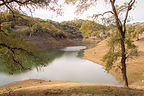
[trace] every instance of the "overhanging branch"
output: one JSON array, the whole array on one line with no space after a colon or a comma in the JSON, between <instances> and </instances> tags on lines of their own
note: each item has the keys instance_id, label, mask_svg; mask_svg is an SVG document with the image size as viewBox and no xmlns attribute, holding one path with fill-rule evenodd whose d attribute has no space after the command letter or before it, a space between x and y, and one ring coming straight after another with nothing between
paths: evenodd
<instances>
[{"instance_id":1,"label":"overhanging branch","mask_svg":"<svg viewBox=\"0 0 144 96\"><path fill-rule=\"evenodd\" d=\"M23 1L17 0L0 0L0 1L4 1L1 3L0 2L0 6L2 6L6 4L11 4L9 3L15 2L19 4L24 4L30 2L28 1L33 1L31 0L26 0L22 2Z\"/></svg>"},{"instance_id":2,"label":"overhanging branch","mask_svg":"<svg viewBox=\"0 0 144 96\"><path fill-rule=\"evenodd\" d=\"M33 53L26 50L22 48L12 47L9 46L3 43L0 43L0 49L2 47L6 47L7 49L11 51L11 55L13 62L16 62L14 63L19 64L22 69L22 70L26 70L25 69L20 61L15 58L16 54L15 52L16 50L20 50L24 52L25 52L30 56L37 57L33 55Z\"/></svg>"},{"instance_id":3,"label":"overhanging branch","mask_svg":"<svg viewBox=\"0 0 144 96\"><path fill-rule=\"evenodd\" d=\"M29 51L22 48L12 47L9 46L3 43L0 43L1 48L2 47L5 47L10 50L12 51L19 50L20 50L27 53L29 55L35 57L32 52L29 52Z\"/></svg>"},{"instance_id":4,"label":"overhanging branch","mask_svg":"<svg viewBox=\"0 0 144 96\"><path fill-rule=\"evenodd\" d=\"M104 16L104 15L109 13L114 14L112 11L107 11L102 14L95 14L91 17L96 18L100 16Z\"/></svg>"}]
</instances>

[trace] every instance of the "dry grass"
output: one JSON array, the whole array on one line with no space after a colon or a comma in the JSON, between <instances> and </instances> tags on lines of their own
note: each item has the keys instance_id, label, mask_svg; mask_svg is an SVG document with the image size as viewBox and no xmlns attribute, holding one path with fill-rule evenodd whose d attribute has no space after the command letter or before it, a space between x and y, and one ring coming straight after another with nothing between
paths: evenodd
<instances>
[{"instance_id":1,"label":"dry grass","mask_svg":"<svg viewBox=\"0 0 144 96\"><path fill-rule=\"evenodd\" d=\"M0 95L1 96L144 96L144 90L133 89L123 88L121 86L109 85L100 85L96 84L80 83L73 82L61 81L56 81L48 82L41 80L30 79L32 80L28 80L17 82L7 85L0 87L1 92ZM39 81L41 81L40 85L39 82ZM2 90L3 88L3 92ZM19 87L20 86L22 87ZM10 89L7 89L8 88Z\"/></svg>"},{"instance_id":2,"label":"dry grass","mask_svg":"<svg viewBox=\"0 0 144 96\"><path fill-rule=\"evenodd\" d=\"M132 59L128 60L127 65L127 72L128 76L129 84L134 87L138 87L139 89L139 87L144 88L144 34L139 41L135 41L134 43L138 46L138 49L140 53L140 56L138 56ZM105 53L108 51L108 47L106 45L106 40L105 40L101 42L94 48L90 49L89 49L85 51L85 58L86 58L99 64L104 65L104 64L101 60ZM113 69L112 73L116 78L117 80L122 81L121 76L122 75L118 72L116 73Z\"/></svg>"}]
</instances>

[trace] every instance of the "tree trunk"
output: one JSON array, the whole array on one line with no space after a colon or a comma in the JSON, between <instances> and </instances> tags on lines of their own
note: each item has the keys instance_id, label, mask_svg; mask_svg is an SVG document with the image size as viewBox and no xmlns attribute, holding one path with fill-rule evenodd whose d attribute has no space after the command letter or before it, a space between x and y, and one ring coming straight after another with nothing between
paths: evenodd
<instances>
[{"instance_id":1,"label":"tree trunk","mask_svg":"<svg viewBox=\"0 0 144 96\"><path fill-rule=\"evenodd\" d=\"M126 58L125 45L125 41L124 43L125 39L125 33L123 32L121 32L122 37L121 38L121 52L122 50L121 57L121 62L122 70L121 68L123 79L123 83L124 87L128 87L128 83L127 74L126 70L127 72L126 67Z\"/></svg>"},{"instance_id":2,"label":"tree trunk","mask_svg":"<svg viewBox=\"0 0 144 96\"><path fill-rule=\"evenodd\" d=\"M123 27L121 21L119 20L117 12L114 4L115 2L115 0L110 0L112 7L113 13L114 11L114 15L116 22L116 24L120 34L121 34L121 62L122 70L121 68L123 79L123 83L124 87L128 87L128 81L126 71L126 57L125 42L125 31L127 30L123 30ZM127 22L124 22L124 29L125 27L125 23ZM126 20L128 15L128 13L126 16Z\"/></svg>"},{"instance_id":3,"label":"tree trunk","mask_svg":"<svg viewBox=\"0 0 144 96\"><path fill-rule=\"evenodd\" d=\"M1 20L0 23L0 31L2 31L1 26Z\"/></svg>"}]
</instances>

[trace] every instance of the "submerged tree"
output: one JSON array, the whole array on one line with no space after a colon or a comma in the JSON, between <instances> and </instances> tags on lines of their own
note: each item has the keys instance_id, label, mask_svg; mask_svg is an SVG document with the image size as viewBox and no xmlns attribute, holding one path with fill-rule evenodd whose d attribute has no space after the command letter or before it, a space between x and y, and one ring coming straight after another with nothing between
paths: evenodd
<instances>
[{"instance_id":1,"label":"submerged tree","mask_svg":"<svg viewBox=\"0 0 144 96\"><path fill-rule=\"evenodd\" d=\"M129 0L124 3L121 5L116 2L119 0L103 0L107 3L105 4L109 4L110 7L111 5L111 10L109 10L101 14L94 14L93 17L96 18L100 17L101 16L105 16L107 14L111 14L110 16L111 20L114 20L114 22L112 21L109 22L112 23L115 25L116 30L112 30L114 31L112 32L109 40L108 41L110 48L108 52L104 57L104 61L106 62L106 69L109 70L111 69L113 65L116 61L120 61L120 65L121 64L119 67L121 70L123 78L123 83L125 87L128 87L128 81L126 71L126 61L128 57L129 57L135 53L136 46L133 44L131 39L126 37L126 34L129 34L126 29L126 24L128 19L129 11L133 9L132 8L136 0ZM80 13L85 11L89 9L89 7L97 5L99 0L64 0L67 2L65 3L77 5L77 12ZM125 12L126 12L125 15L121 14Z\"/></svg>"},{"instance_id":2,"label":"submerged tree","mask_svg":"<svg viewBox=\"0 0 144 96\"><path fill-rule=\"evenodd\" d=\"M46 8L47 10L51 10L57 13L57 14L61 14L62 11L61 10L60 5L58 5L58 0L0 0L0 66L6 65L4 66L10 69L9 73L12 73L14 69L15 70L21 70L23 71L30 68L25 64L27 63L32 63L36 66L42 64L40 65L45 65L48 61L46 57L45 57L40 54L38 49L31 45L23 39L18 37L15 33L16 33L15 30L12 30L13 26L14 28L15 23L22 23L26 24L30 22L20 22L21 20L26 21L26 19L19 13L25 13L21 10L23 10L23 8L27 8L31 13L32 11L33 10L39 8ZM35 31L37 31L36 28Z\"/></svg>"}]
</instances>

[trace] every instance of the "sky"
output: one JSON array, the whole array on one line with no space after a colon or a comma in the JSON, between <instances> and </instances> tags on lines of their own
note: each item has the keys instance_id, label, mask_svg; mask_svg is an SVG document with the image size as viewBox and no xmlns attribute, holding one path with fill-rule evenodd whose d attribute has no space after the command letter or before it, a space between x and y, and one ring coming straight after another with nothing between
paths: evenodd
<instances>
[{"instance_id":1,"label":"sky","mask_svg":"<svg viewBox=\"0 0 144 96\"><path fill-rule=\"evenodd\" d=\"M75 9L76 10L75 6L74 6L63 4L63 15L61 16L59 16L55 13L45 9L37 9L34 11L33 11L32 15L30 15L28 12L27 14L31 16L41 18L42 19L49 19L59 22L71 20L78 19L88 19L88 16L92 16L93 14L102 13L106 11L106 10L110 10L111 9L109 5L104 3L103 0L99 0L99 2L98 2L96 7L92 7L87 11L82 14L79 14L78 17L75 13ZM144 22L144 0L135 0L138 2L136 2L134 10L130 11L130 13L131 23L140 22ZM117 0L118 5L119 4L121 4L125 1L129 1L127 0Z\"/></svg>"}]
</instances>

